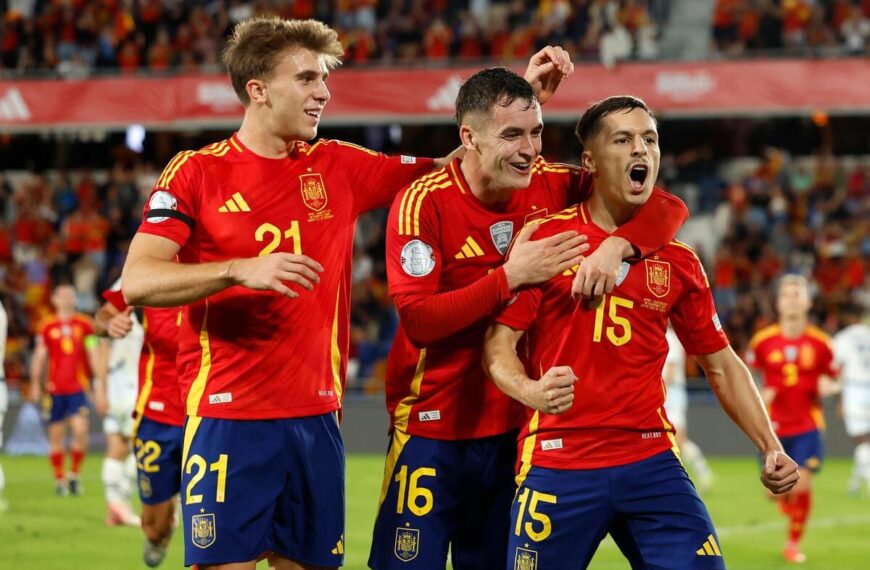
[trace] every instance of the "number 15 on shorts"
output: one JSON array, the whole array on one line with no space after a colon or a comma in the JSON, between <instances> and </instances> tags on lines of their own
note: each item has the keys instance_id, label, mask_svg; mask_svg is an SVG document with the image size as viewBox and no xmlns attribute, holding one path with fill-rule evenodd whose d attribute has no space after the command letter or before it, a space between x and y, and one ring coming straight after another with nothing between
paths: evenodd
<instances>
[{"instance_id":1,"label":"number 15 on shorts","mask_svg":"<svg viewBox=\"0 0 870 570\"><path fill-rule=\"evenodd\" d=\"M520 536L524 533L531 541L541 542L547 539L552 533L552 525L550 517L546 514L540 511L542 504L557 504L557 499L555 495L539 492L525 487L516 498L519 507L514 530L515 536Z\"/></svg>"}]
</instances>

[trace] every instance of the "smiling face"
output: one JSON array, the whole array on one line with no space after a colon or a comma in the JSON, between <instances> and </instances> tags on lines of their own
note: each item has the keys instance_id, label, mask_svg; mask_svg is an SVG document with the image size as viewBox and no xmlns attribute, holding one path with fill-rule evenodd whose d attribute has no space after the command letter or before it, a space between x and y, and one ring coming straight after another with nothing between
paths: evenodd
<instances>
[{"instance_id":1,"label":"smiling face","mask_svg":"<svg viewBox=\"0 0 870 570\"><path fill-rule=\"evenodd\" d=\"M270 129L285 140L312 140L316 135L321 115L330 96L326 83L329 74L325 57L305 48L289 48L278 60L271 77L265 80L253 79L248 83L252 101L264 104L270 111Z\"/></svg>"},{"instance_id":2,"label":"smiling face","mask_svg":"<svg viewBox=\"0 0 870 570\"><path fill-rule=\"evenodd\" d=\"M641 206L650 196L657 178L660 160L660 154L656 124L652 117L642 108L635 108L628 111L618 110L601 118L601 130L588 143L582 157L584 166L596 177L596 192L604 192L612 201L631 206Z\"/></svg>"},{"instance_id":3,"label":"smiling face","mask_svg":"<svg viewBox=\"0 0 870 570\"><path fill-rule=\"evenodd\" d=\"M495 103L487 116L482 113L469 114L460 129L460 134L467 152L476 153L487 187L491 190L520 189L528 187L531 181L532 167L542 148L541 138L543 127L540 107L537 102L516 97L510 104Z\"/></svg>"}]
</instances>

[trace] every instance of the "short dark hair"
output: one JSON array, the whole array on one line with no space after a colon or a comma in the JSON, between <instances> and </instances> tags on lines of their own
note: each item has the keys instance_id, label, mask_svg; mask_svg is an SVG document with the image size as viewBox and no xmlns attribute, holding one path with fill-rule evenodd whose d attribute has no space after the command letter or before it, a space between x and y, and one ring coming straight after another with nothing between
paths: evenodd
<instances>
[{"instance_id":1,"label":"short dark hair","mask_svg":"<svg viewBox=\"0 0 870 570\"><path fill-rule=\"evenodd\" d=\"M509 106L517 99L525 100L528 104L527 109L537 104L537 98L531 85L523 78L509 69L502 67L494 67L477 72L464 82L458 93L455 106L456 110L455 118L458 126L462 124L462 120L467 114L477 112L489 113L495 104Z\"/></svg>"},{"instance_id":2,"label":"short dark hair","mask_svg":"<svg viewBox=\"0 0 870 570\"><path fill-rule=\"evenodd\" d=\"M639 108L647 112L657 125L655 116L644 101L634 96L620 95L622 96L612 96L597 102L590 106L583 115L576 126L575 133L580 142L583 146L600 132L602 126L601 122L603 118L618 111L629 112L634 109Z\"/></svg>"}]
</instances>

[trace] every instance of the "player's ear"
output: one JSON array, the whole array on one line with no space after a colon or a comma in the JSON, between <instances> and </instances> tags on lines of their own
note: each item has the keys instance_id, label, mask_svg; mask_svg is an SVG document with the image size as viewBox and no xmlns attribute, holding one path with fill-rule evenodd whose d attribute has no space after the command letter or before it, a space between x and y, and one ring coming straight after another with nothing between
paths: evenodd
<instances>
[{"instance_id":1,"label":"player's ear","mask_svg":"<svg viewBox=\"0 0 870 570\"><path fill-rule=\"evenodd\" d=\"M594 174L596 171L595 162L593 157L590 151L584 150L581 155L581 162L582 166L588 170L589 172Z\"/></svg>"},{"instance_id":2,"label":"player's ear","mask_svg":"<svg viewBox=\"0 0 870 570\"><path fill-rule=\"evenodd\" d=\"M265 104L268 100L266 93L266 85L262 80L256 79L251 79L246 83L245 87L251 102L257 102L255 103Z\"/></svg>"},{"instance_id":3,"label":"player's ear","mask_svg":"<svg viewBox=\"0 0 870 570\"><path fill-rule=\"evenodd\" d=\"M477 142L476 140L477 134L470 124L464 123L460 127L459 133L462 146L468 151L475 150Z\"/></svg>"}]
</instances>

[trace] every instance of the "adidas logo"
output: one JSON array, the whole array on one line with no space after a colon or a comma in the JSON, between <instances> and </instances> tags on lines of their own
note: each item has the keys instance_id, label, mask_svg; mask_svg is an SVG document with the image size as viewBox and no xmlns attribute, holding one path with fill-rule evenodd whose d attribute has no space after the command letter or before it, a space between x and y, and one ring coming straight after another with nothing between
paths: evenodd
<instances>
[{"instance_id":1,"label":"adidas logo","mask_svg":"<svg viewBox=\"0 0 870 570\"><path fill-rule=\"evenodd\" d=\"M571 276L576 274L578 269L579 269L579 264L577 264L566 270L562 272L564 276Z\"/></svg>"},{"instance_id":2,"label":"adidas logo","mask_svg":"<svg viewBox=\"0 0 870 570\"><path fill-rule=\"evenodd\" d=\"M250 212L251 210L246 202L239 192L236 192L232 197L225 202L225 204L218 209L218 213L239 212Z\"/></svg>"},{"instance_id":3,"label":"adidas logo","mask_svg":"<svg viewBox=\"0 0 870 570\"><path fill-rule=\"evenodd\" d=\"M457 75L453 75L426 101L427 108L432 111L448 110L453 111L455 107L455 102L463 81L461 77Z\"/></svg>"},{"instance_id":4,"label":"adidas logo","mask_svg":"<svg viewBox=\"0 0 870 570\"><path fill-rule=\"evenodd\" d=\"M455 259L466 259L484 255L484 252L473 238L469 236L459 252L455 255Z\"/></svg>"},{"instance_id":5,"label":"adidas logo","mask_svg":"<svg viewBox=\"0 0 870 570\"><path fill-rule=\"evenodd\" d=\"M10 88L0 99L0 119L8 121L28 121L31 117L31 113L19 89L15 88Z\"/></svg>"},{"instance_id":6,"label":"adidas logo","mask_svg":"<svg viewBox=\"0 0 870 570\"><path fill-rule=\"evenodd\" d=\"M710 534L707 540L703 543L702 548L698 549L695 553L699 556L712 556L721 557L722 555L716 540L714 536Z\"/></svg>"},{"instance_id":7,"label":"adidas logo","mask_svg":"<svg viewBox=\"0 0 870 570\"><path fill-rule=\"evenodd\" d=\"M340 539L338 541L335 548L332 549L331 553L334 555L344 555L343 534Z\"/></svg>"}]
</instances>

